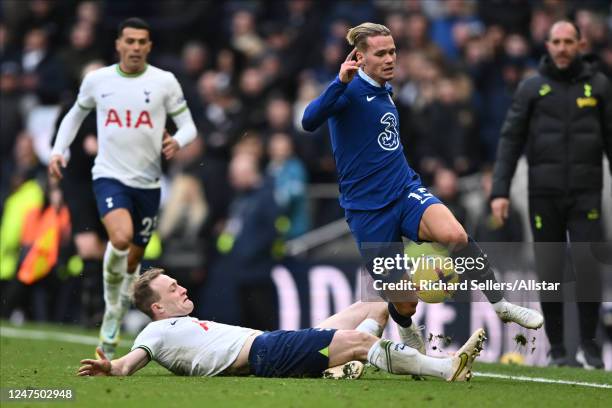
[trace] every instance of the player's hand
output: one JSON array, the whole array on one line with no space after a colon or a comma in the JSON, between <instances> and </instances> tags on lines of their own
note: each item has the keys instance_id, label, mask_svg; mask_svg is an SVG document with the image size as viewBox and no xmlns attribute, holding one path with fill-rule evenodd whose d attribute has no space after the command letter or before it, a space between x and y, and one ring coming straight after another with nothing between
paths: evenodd
<instances>
[{"instance_id":1,"label":"player's hand","mask_svg":"<svg viewBox=\"0 0 612 408\"><path fill-rule=\"evenodd\" d=\"M80 362L81 366L78 371L77 375L82 376L107 376L111 375L111 361L106 357L104 353L100 347L95 350L101 359L85 359Z\"/></svg>"},{"instance_id":2,"label":"player's hand","mask_svg":"<svg viewBox=\"0 0 612 408\"><path fill-rule=\"evenodd\" d=\"M499 197L491 200L491 208L492 214L497 225L504 226L505 221L508 217L509 213L509 207L510 203L509 198Z\"/></svg>"},{"instance_id":3,"label":"player's hand","mask_svg":"<svg viewBox=\"0 0 612 408\"><path fill-rule=\"evenodd\" d=\"M164 157L168 160L172 159L176 153L180 148L178 143L165 129L162 141L162 150Z\"/></svg>"},{"instance_id":4,"label":"player's hand","mask_svg":"<svg viewBox=\"0 0 612 408\"><path fill-rule=\"evenodd\" d=\"M348 55L344 63L340 66L339 77L341 82L345 83L349 83L354 77L362 63L361 61L357 61L353 60L354 57L357 50L355 47Z\"/></svg>"},{"instance_id":5,"label":"player's hand","mask_svg":"<svg viewBox=\"0 0 612 408\"><path fill-rule=\"evenodd\" d=\"M48 167L49 176L52 180L57 181L62 179L62 175L61 168L65 168L67 165L65 158L61 155L55 154L51 156Z\"/></svg>"}]
</instances>

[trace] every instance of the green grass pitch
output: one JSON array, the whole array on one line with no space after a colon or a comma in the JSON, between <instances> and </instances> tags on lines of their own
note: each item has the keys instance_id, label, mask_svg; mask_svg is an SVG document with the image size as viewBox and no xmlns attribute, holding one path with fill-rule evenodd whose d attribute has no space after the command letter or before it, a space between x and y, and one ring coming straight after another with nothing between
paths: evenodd
<instances>
[{"instance_id":1,"label":"green grass pitch","mask_svg":"<svg viewBox=\"0 0 612 408\"><path fill-rule=\"evenodd\" d=\"M612 388L596 388L579 385L518 381L505 378L476 377L469 383L447 383L437 380L415 381L408 377L394 376L370 368L360 380L348 381L313 379L269 379L250 377L230 377L200 378L175 376L153 362L132 377L104 377L82 378L75 375L80 359L93 356L94 346L56 340L24 339L3 335L0 339L0 386L4 388L72 388L75 394L74 401L56 402L0 402L3 408L23 406L38 407L48 406L99 407L199 407L336 407L421 407L612 407ZM478 363L474 371L499 374L612 385L612 373L600 371L595 372L572 368L554 369ZM26 325L27 329L45 332L61 332L95 337L96 333L75 328L49 325ZM12 327L4 323L0 329ZM128 350L124 347L120 353Z\"/></svg>"}]
</instances>

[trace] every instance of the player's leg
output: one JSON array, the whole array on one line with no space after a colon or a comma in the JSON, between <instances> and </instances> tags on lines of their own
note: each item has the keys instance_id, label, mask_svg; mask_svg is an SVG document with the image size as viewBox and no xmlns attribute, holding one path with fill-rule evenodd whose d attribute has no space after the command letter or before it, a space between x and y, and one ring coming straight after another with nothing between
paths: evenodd
<instances>
[{"instance_id":1,"label":"player's leg","mask_svg":"<svg viewBox=\"0 0 612 408\"><path fill-rule=\"evenodd\" d=\"M121 285L127 273L129 248L133 238L133 226L131 212L133 205L128 188L118 181L113 179L102 178L94 180L93 184L98 210L109 239L103 261L103 275L105 310L100 333L101 346L105 353L112 356L119 338L121 308L119 298Z\"/></svg>"},{"instance_id":2,"label":"player's leg","mask_svg":"<svg viewBox=\"0 0 612 408\"><path fill-rule=\"evenodd\" d=\"M591 245L603 241L603 228L601 222L601 192L588 192L575 195L575 200L571 208L568 223L568 228L576 281L576 296L580 327L580 345L575 358L585 369L603 369L604 365L602 358L601 349L595 340L597 327L600 319L601 297L601 270L600 265L593 253Z\"/></svg>"},{"instance_id":3,"label":"player's leg","mask_svg":"<svg viewBox=\"0 0 612 408\"><path fill-rule=\"evenodd\" d=\"M368 334L353 330L340 330L335 333L329 347L329 365L340 365L352 360L367 361L379 368L394 374L407 375L423 375L439 377L451 381L469 380L471 376L471 365L481 350L484 339L484 330L478 329L453 357L443 358L436 358L427 356L420 353L415 349L401 343L395 343L389 340L377 338Z\"/></svg>"},{"instance_id":4,"label":"player's leg","mask_svg":"<svg viewBox=\"0 0 612 408\"><path fill-rule=\"evenodd\" d=\"M105 215L103 220L109 239L103 261L103 274L105 309L102 324L100 330L101 347L108 358L112 358L119 340L120 328L123 314L120 298L120 289L127 274L129 250L132 234L132 220L129 211L123 208L119 208Z\"/></svg>"},{"instance_id":5,"label":"player's leg","mask_svg":"<svg viewBox=\"0 0 612 408\"><path fill-rule=\"evenodd\" d=\"M387 303L383 302L356 302L347 308L323 321L317 328L329 328L351 330L356 330L380 338L388 319ZM364 369L364 364L360 361L353 360L342 364L330 367L323 372L323 378L332 379L355 379L360 377Z\"/></svg>"},{"instance_id":6,"label":"player's leg","mask_svg":"<svg viewBox=\"0 0 612 408\"><path fill-rule=\"evenodd\" d=\"M461 225L447 207L439 202L428 206L423 212L419 223L418 236L419 240L441 243L449 248L453 257L484 260L484 267L468 269L466 273L469 278L481 282L497 282L495 275L483 251L473 239L469 237ZM541 314L534 310L515 305L505 300L500 290L484 290L483 292L501 319L506 322L512 321L526 328L537 329L543 325L544 320Z\"/></svg>"},{"instance_id":7,"label":"player's leg","mask_svg":"<svg viewBox=\"0 0 612 408\"><path fill-rule=\"evenodd\" d=\"M398 254L403 255L403 244L401 236L401 209L397 202L387 207L376 211L347 211L347 221L355 239L362 257L366 261L366 266L372 278L394 282L404 279L409 279L404 270L388 270L386 276L374 274L373 260L377 258L393 258ZM418 328L413 324L411 316L416 312L417 299L414 293L407 292L397 293L384 292L379 294L390 302L394 302L397 307L388 302L388 312L397 325L400 337L403 342L425 353L425 346Z\"/></svg>"},{"instance_id":8,"label":"player's leg","mask_svg":"<svg viewBox=\"0 0 612 408\"><path fill-rule=\"evenodd\" d=\"M141 264L145 251L147 245L151 237L157 226L157 215L159 208L161 194L159 188L151 189L144 189L130 188L129 190L131 201L133 202L134 208L131 214L133 225L133 237L130 243L127 264L127 272L120 288L120 314L122 318L129 309L131 302L131 297L133 285L140 274Z\"/></svg>"},{"instance_id":9,"label":"player's leg","mask_svg":"<svg viewBox=\"0 0 612 408\"><path fill-rule=\"evenodd\" d=\"M103 222L109 238L104 258L104 266L105 300L108 306L117 306L119 302L119 290L121 283L126 275L128 270L128 258L133 235L132 217L129 211L124 208L118 208L106 214L103 218Z\"/></svg>"},{"instance_id":10,"label":"player's leg","mask_svg":"<svg viewBox=\"0 0 612 408\"><path fill-rule=\"evenodd\" d=\"M567 263L566 238L567 222L563 207L564 198L546 197L537 197L529 197L530 225L535 242L534 246L535 262L536 271L539 279L543 281L560 283L564 281L564 271ZM547 291L540 291L540 301L542 310L545 317L545 331L550 343L551 347L548 353L548 365L553 366L566 366L569 362L564 343L564 332L563 293L558 293Z\"/></svg>"},{"instance_id":11,"label":"player's leg","mask_svg":"<svg viewBox=\"0 0 612 408\"><path fill-rule=\"evenodd\" d=\"M383 302L357 302L342 311L331 316L315 327L320 328L353 329L371 334L379 338L386 325L388 318L387 304Z\"/></svg>"}]
</instances>

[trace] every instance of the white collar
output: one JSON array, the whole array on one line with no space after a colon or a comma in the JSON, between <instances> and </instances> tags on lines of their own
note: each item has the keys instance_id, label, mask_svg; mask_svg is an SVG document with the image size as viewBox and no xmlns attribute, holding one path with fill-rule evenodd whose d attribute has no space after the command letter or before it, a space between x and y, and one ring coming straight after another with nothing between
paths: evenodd
<instances>
[{"instance_id":1,"label":"white collar","mask_svg":"<svg viewBox=\"0 0 612 408\"><path fill-rule=\"evenodd\" d=\"M366 74L362 68L359 68L358 73L359 76L364 80L370 84L376 87L382 87L382 85Z\"/></svg>"}]
</instances>

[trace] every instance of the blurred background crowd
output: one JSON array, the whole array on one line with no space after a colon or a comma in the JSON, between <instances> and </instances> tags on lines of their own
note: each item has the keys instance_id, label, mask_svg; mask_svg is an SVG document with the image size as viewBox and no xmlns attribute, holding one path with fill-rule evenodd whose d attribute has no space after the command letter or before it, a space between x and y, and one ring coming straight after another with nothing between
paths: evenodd
<instances>
[{"instance_id":1,"label":"blurred background crowd","mask_svg":"<svg viewBox=\"0 0 612 408\"><path fill-rule=\"evenodd\" d=\"M488 213L487 194L501 126L519 81L534 72L545 49L546 34L554 20L571 17L581 29L587 52L599 56L603 72L612 76L612 14L609 0L373 0L203 1L179 0L149 1L5 0L0 3L0 90L1 156L0 210L2 218L2 289L7 290L17 280L26 291L9 289L3 297L2 317L10 317L18 308L29 318L96 324L96 308L102 308L101 300L87 312L75 306L84 302L78 277L82 270L71 232L62 232L61 248L53 272L35 279L19 278L20 251L33 239L24 232L29 208L64 207L60 190L47 185L45 168L58 121L74 100L85 71L116 62L114 46L117 24L126 17L141 16L152 26L153 50L149 63L173 72L181 84L199 132L198 139L165 165L163 200L156 241L146 251L151 262L172 267L195 293L215 281L215 268L236 275L237 293L248 293L249 302L240 307L252 325L265 328L267 322L253 322L273 288L254 279L286 254L286 244L344 217L338 204L335 167L326 125L313 134L304 132L300 125L303 109L336 75L350 49L344 38L349 27L365 21L381 22L391 29L399 51L393 93L400 116L401 135L407 159L478 240L520 241L526 238L519 220L501 231L490 226L488 217L471 217L461 196L467 185L479 192L478 212ZM92 192L79 190L80 180L90 178L89 169L97 150L94 113L81 129L69 168L69 184L85 199Z\"/></svg>"}]
</instances>

